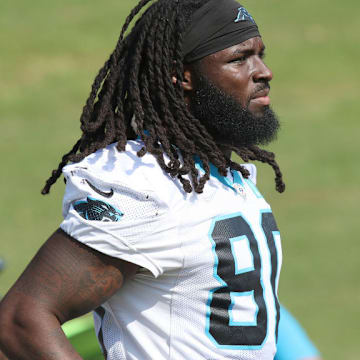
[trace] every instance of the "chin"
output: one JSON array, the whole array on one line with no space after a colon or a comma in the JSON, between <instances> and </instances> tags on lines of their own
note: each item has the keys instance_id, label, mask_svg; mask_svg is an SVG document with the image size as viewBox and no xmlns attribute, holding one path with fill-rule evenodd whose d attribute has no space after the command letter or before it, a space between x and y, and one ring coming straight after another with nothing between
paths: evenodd
<instances>
[{"instance_id":1,"label":"chin","mask_svg":"<svg viewBox=\"0 0 360 360\"><path fill-rule=\"evenodd\" d=\"M255 117L253 118L260 118L264 116L265 112L269 110L270 108L270 106L266 105L261 107L256 110L252 110L248 108L247 110Z\"/></svg>"}]
</instances>

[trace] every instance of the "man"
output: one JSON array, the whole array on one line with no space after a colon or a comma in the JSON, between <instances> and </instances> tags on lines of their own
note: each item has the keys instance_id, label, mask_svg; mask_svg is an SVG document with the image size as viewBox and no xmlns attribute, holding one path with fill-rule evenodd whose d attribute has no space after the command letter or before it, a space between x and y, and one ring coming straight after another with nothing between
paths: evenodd
<instances>
[{"instance_id":1,"label":"man","mask_svg":"<svg viewBox=\"0 0 360 360\"><path fill-rule=\"evenodd\" d=\"M230 160L231 151L236 152L244 161L257 160L270 164L275 170L277 191L285 191L282 176L273 154L260 149L257 145L269 143L276 135L279 124L270 107L269 89L272 73L263 61L265 48L254 20L244 7L233 0L158 0L147 9L128 36L123 37L132 20L150 0L141 0L126 21L115 49L96 78L81 117L82 136L54 171L43 190L44 195L63 172L66 184L63 208L64 220L60 227L47 241L0 304L0 348L11 359L81 359L61 331L61 323L94 310L96 332L106 359L262 359L273 359L276 351L279 316L277 289L282 257L279 232L270 208L255 186L256 172L254 165L242 166Z\"/></svg>"}]
</instances>

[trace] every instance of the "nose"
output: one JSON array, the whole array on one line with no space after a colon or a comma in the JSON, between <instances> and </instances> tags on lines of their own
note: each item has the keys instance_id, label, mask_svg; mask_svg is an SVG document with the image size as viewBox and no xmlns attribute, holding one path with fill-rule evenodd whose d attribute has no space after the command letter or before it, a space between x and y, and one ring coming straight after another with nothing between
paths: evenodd
<instances>
[{"instance_id":1,"label":"nose","mask_svg":"<svg viewBox=\"0 0 360 360\"><path fill-rule=\"evenodd\" d=\"M260 57L256 59L255 67L253 75L253 79L255 83L256 82L267 81L268 82L272 80L273 76L273 74L270 68L268 67L267 66Z\"/></svg>"}]
</instances>

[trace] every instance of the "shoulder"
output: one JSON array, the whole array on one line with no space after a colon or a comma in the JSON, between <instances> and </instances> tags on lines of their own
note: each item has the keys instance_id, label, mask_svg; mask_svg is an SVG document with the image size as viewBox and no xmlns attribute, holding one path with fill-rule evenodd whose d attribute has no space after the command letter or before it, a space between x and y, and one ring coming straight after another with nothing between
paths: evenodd
<instances>
[{"instance_id":1,"label":"shoulder","mask_svg":"<svg viewBox=\"0 0 360 360\"><path fill-rule=\"evenodd\" d=\"M116 143L111 144L104 148L99 150L83 159L82 161L64 166L63 173L66 179L78 173L86 173L87 175L109 183L125 183L135 187L145 188L150 186L147 182L147 178L146 174L151 173L152 176L158 176L163 173L154 156L150 154L146 154L141 158L137 156L137 152L142 148L143 144L141 141L129 141L126 146L126 151L121 151L117 150Z\"/></svg>"},{"instance_id":2,"label":"shoulder","mask_svg":"<svg viewBox=\"0 0 360 360\"><path fill-rule=\"evenodd\" d=\"M115 143L88 156L78 163L73 163L64 167L63 172L67 185L67 189L65 199L69 195L75 194L79 195L79 190L88 189L90 183L105 189L117 189L122 192L152 193L160 200L170 205L178 197L183 197L184 193L182 186L178 184L178 180L173 178L162 169L158 163L156 158L151 154L147 153L142 157L138 157L137 153L143 146L143 141L138 141L128 141L125 151L118 151Z\"/></svg>"}]
</instances>

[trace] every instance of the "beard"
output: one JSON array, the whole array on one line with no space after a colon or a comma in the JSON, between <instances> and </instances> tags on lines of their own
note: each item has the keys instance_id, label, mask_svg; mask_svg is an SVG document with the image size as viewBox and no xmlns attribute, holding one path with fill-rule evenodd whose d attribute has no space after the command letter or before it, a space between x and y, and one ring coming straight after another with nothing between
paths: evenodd
<instances>
[{"instance_id":1,"label":"beard","mask_svg":"<svg viewBox=\"0 0 360 360\"><path fill-rule=\"evenodd\" d=\"M247 109L250 101L248 101L247 107L243 107L236 99L213 84L203 75L199 74L196 80L198 90L196 90L193 97L191 97L190 106L192 114L203 124L218 144L225 145L229 145L240 148L256 145L266 145L276 138L280 125L276 115L269 106L264 106L263 112L259 115L255 115ZM269 87L268 82L260 84L258 91Z\"/></svg>"}]
</instances>

